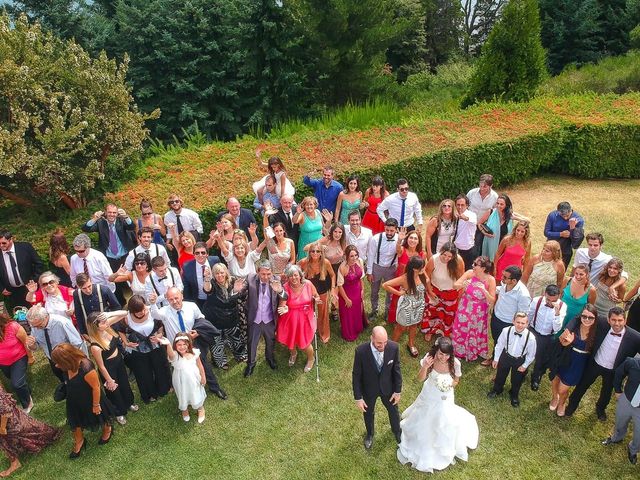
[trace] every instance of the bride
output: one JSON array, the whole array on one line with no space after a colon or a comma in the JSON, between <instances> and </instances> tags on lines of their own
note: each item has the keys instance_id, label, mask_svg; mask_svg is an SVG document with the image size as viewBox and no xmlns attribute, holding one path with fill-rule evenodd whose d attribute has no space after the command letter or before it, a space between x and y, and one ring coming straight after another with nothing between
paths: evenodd
<instances>
[{"instance_id":1,"label":"bride","mask_svg":"<svg viewBox=\"0 0 640 480\"><path fill-rule=\"evenodd\" d=\"M463 408L455 405L453 389L458 384L461 373L460 361L453 356L453 345L448 337L440 337L429 352L420 362L421 367L418 376L421 381L426 379L421 392L415 401L402 415L401 425L402 429L401 441L397 453L398 460L403 464L410 463L417 470L431 473L435 470L441 470L454 463L456 457L464 461L468 459L467 448L476 449L479 433L475 417Z\"/></svg>"}]
</instances>

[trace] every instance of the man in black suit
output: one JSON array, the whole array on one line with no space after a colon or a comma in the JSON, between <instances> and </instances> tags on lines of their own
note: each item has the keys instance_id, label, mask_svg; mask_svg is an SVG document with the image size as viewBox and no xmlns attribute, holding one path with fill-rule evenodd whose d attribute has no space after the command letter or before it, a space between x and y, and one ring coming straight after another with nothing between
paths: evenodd
<instances>
[{"instance_id":1,"label":"man in black suit","mask_svg":"<svg viewBox=\"0 0 640 480\"><path fill-rule=\"evenodd\" d=\"M267 260L261 260L257 265L257 274L251 274L247 277L248 293L247 304L248 310L247 314L248 332L248 363L244 372L245 377L252 375L256 362L257 346L261 337L265 339L265 353L266 361L272 370L277 368L274 355L275 335L278 315L277 311L279 300L287 300L287 295L279 282L272 282L272 270L271 263Z\"/></svg>"},{"instance_id":2,"label":"man in black suit","mask_svg":"<svg viewBox=\"0 0 640 480\"><path fill-rule=\"evenodd\" d=\"M183 266L182 276L183 284L183 295L185 300L196 303L199 308L202 308L206 300L207 296L203 289L204 278L208 270L208 275L212 274L210 270L213 265L220 262L219 256L209 256L207 250L206 243L202 242L197 242L194 247L194 252L195 260L188 261Z\"/></svg>"},{"instance_id":3,"label":"man in black suit","mask_svg":"<svg viewBox=\"0 0 640 480\"><path fill-rule=\"evenodd\" d=\"M130 250L133 250L136 246L137 242L135 238L135 226L131 219L123 209L119 209L115 204L107 204L104 211L96 211L91 218L86 223L81 226L82 231L87 233L98 232L98 250L105 255L113 272L116 272L123 265ZM125 304L124 293L124 283L120 282L116 284L116 297L121 304Z\"/></svg>"},{"instance_id":4,"label":"man in black suit","mask_svg":"<svg viewBox=\"0 0 640 480\"><path fill-rule=\"evenodd\" d=\"M0 264L0 293L3 295L7 312L11 315L14 307L19 306L24 306L29 307L30 303L26 301L27 290L26 285L31 280L37 282L39 277L43 270L43 263L31 244L24 242L15 242L13 234L8 231L0 231L0 249L2 257Z\"/></svg>"},{"instance_id":5,"label":"man in black suit","mask_svg":"<svg viewBox=\"0 0 640 480\"><path fill-rule=\"evenodd\" d=\"M274 215L268 215L269 224L272 228L276 223L282 223L285 227L287 238L292 239L297 248L299 235L299 224L293 224L293 218L296 213L293 209L294 198L290 195L283 195L281 198L281 206Z\"/></svg>"},{"instance_id":6,"label":"man in black suit","mask_svg":"<svg viewBox=\"0 0 640 480\"><path fill-rule=\"evenodd\" d=\"M249 209L241 208L240 202L234 197L229 197L226 203L227 210L221 212L217 215L216 220L219 221L223 214L229 213L233 217L238 228L242 229L249 238L250 234L249 231L249 226L256 223L256 220L253 214Z\"/></svg>"},{"instance_id":7,"label":"man in black suit","mask_svg":"<svg viewBox=\"0 0 640 480\"><path fill-rule=\"evenodd\" d=\"M632 357L640 352L640 333L626 326L626 321L623 308L615 307L608 312L608 323L598 320L595 340L591 356L581 379L570 396L564 416L571 416L577 408L583 396L598 377L602 377L602 384L599 397L596 406L596 413L599 420L603 421L607 419L605 410L610 401L613 387L615 369L628 357Z\"/></svg>"},{"instance_id":8,"label":"man in black suit","mask_svg":"<svg viewBox=\"0 0 640 480\"><path fill-rule=\"evenodd\" d=\"M631 358L629 357L616 369L614 377L614 387L617 399L616 420L613 434L601 442L604 446L622 442L626 436L629 422L633 420L633 437L632 442L627 445L627 451L629 460L634 466L637 462L637 457L640 450L640 358ZM624 377L628 377L623 391L622 384Z\"/></svg>"},{"instance_id":9,"label":"man in black suit","mask_svg":"<svg viewBox=\"0 0 640 480\"><path fill-rule=\"evenodd\" d=\"M400 415L397 406L400 400L402 384L398 344L388 340L387 331L381 326L375 326L372 332L371 341L360 345L356 349L352 374L353 393L356 405L363 413L367 433L364 442L365 449L370 449L373 443L374 427L374 412L376 400L379 396L388 412L391 428L398 444L401 440Z\"/></svg>"}]
</instances>

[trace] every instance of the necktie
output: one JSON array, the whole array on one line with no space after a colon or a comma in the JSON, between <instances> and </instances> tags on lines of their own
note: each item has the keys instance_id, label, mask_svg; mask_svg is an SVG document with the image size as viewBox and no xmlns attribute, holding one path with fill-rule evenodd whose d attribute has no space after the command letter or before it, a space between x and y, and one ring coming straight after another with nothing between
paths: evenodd
<instances>
[{"instance_id":1,"label":"necktie","mask_svg":"<svg viewBox=\"0 0 640 480\"><path fill-rule=\"evenodd\" d=\"M287 224L287 228L290 229L292 228L292 223L291 212L289 212L285 213L285 215Z\"/></svg>"},{"instance_id":2,"label":"necktie","mask_svg":"<svg viewBox=\"0 0 640 480\"><path fill-rule=\"evenodd\" d=\"M144 251L146 257L150 260L150 254L149 249L145 249L145 253Z\"/></svg>"},{"instance_id":3,"label":"necktie","mask_svg":"<svg viewBox=\"0 0 640 480\"><path fill-rule=\"evenodd\" d=\"M84 272L88 277L89 275L89 270L88 265L86 257L84 260L83 258L83 266Z\"/></svg>"},{"instance_id":4,"label":"necktie","mask_svg":"<svg viewBox=\"0 0 640 480\"><path fill-rule=\"evenodd\" d=\"M49 334L48 328L44 328L44 332L45 340L47 347L49 355L47 356L50 358L52 350L52 346Z\"/></svg>"},{"instance_id":5,"label":"necktie","mask_svg":"<svg viewBox=\"0 0 640 480\"><path fill-rule=\"evenodd\" d=\"M589 271L591 271L592 267L593 264L595 259L590 259L588 265Z\"/></svg>"},{"instance_id":6,"label":"necktie","mask_svg":"<svg viewBox=\"0 0 640 480\"><path fill-rule=\"evenodd\" d=\"M609 332L611 333L609 334L617 337L621 337L623 335L620 333Z\"/></svg>"},{"instance_id":7,"label":"necktie","mask_svg":"<svg viewBox=\"0 0 640 480\"><path fill-rule=\"evenodd\" d=\"M201 266L203 281L204 281L205 270L205 266L203 264L202 267Z\"/></svg>"},{"instance_id":8,"label":"necktie","mask_svg":"<svg viewBox=\"0 0 640 480\"><path fill-rule=\"evenodd\" d=\"M640 384L639 384L633 397L630 402L633 407L639 407L640 405Z\"/></svg>"},{"instance_id":9,"label":"necktie","mask_svg":"<svg viewBox=\"0 0 640 480\"><path fill-rule=\"evenodd\" d=\"M115 224L109 224L109 246L112 253L112 254L117 255L118 253L117 236L116 238Z\"/></svg>"},{"instance_id":10,"label":"necktie","mask_svg":"<svg viewBox=\"0 0 640 480\"><path fill-rule=\"evenodd\" d=\"M400 227L404 226L405 212L406 202L406 198L403 198L402 201L401 211L400 218Z\"/></svg>"},{"instance_id":11,"label":"necktie","mask_svg":"<svg viewBox=\"0 0 640 480\"><path fill-rule=\"evenodd\" d=\"M375 358L376 360L376 364L379 372L381 372L383 365L383 353L377 351L376 354Z\"/></svg>"},{"instance_id":12,"label":"necktie","mask_svg":"<svg viewBox=\"0 0 640 480\"><path fill-rule=\"evenodd\" d=\"M261 294L263 297L266 293L266 284L262 283L261 284Z\"/></svg>"},{"instance_id":13,"label":"necktie","mask_svg":"<svg viewBox=\"0 0 640 480\"><path fill-rule=\"evenodd\" d=\"M17 269L16 261L14 257L13 252L6 252L6 255L8 255L12 273L13 275L16 286L20 286L23 282L22 282Z\"/></svg>"},{"instance_id":14,"label":"necktie","mask_svg":"<svg viewBox=\"0 0 640 480\"><path fill-rule=\"evenodd\" d=\"M185 326L181 310L178 310L177 313L179 323L181 331L184 332L186 332L187 331Z\"/></svg>"},{"instance_id":15,"label":"necktie","mask_svg":"<svg viewBox=\"0 0 640 480\"><path fill-rule=\"evenodd\" d=\"M176 222L178 234L182 233L184 230L184 228L182 224L180 219L180 215L176 214Z\"/></svg>"}]
</instances>

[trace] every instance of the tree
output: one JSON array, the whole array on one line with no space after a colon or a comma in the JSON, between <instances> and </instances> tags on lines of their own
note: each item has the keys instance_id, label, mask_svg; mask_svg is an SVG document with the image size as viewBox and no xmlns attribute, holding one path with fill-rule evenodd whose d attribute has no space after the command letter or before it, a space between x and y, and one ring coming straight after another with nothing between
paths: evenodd
<instances>
[{"instance_id":1,"label":"tree","mask_svg":"<svg viewBox=\"0 0 640 480\"><path fill-rule=\"evenodd\" d=\"M75 38L78 42L82 44L88 34L86 23L89 16L89 9L85 0L14 0L6 5L7 10L14 20L24 14L32 21L39 21L43 29L51 32L61 38L66 39Z\"/></svg>"},{"instance_id":2,"label":"tree","mask_svg":"<svg viewBox=\"0 0 640 480\"><path fill-rule=\"evenodd\" d=\"M62 41L50 33L43 32L38 24L30 24L24 15L13 21L4 13L0 18L0 186L0 194L21 205L38 205L54 210L62 202L71 209L81 206L96 193L105 177L113 179L136 158L148 133L144 125L146 117L138 112L125 81L128 59L119 64L103 55L92 59L75 41Z\"/></svg>"},{"instance_id":3,"label":"tree","mask_svg":"<svg viewBox=\"0 0 640 480\"><path fill-rule=\"evenodd\" d=\"M435 68L439 65L445 63L461 51L461 44L463 17L460 0L426 0L426 21L425 25L427 54L426 59L432 70L435 72Z\"/></svg>"},{"instance_id":4,"label":"tree","mask_svg":"<svg viewBox=\"0 0 640 480\"><path fill-rule=\"evenodd\" d=\"M407 20L411 25L402 36L388 48L386 55L387 61L395 73L397 81L401 83L405 82L409 75L417 73L425 70L427 66L425 58L427 54L425 25L426 21L426 9L424 4L424 0L397 0L397 4L395 12L395 17Z\"/></svg>"},{"instance_id":5,"label":"tree","mask_svg":"<svg viewBox=\"0 0 640 480\"><path fill-rule=\"evenodd\" d=\"M479 55L482 46L486 41L490 32L497 21L500 17L503 8L506 4L508 0L462 0L462 6L464 21L463 49L466 56Z\"/></svg>"},{"instance_id":6,"label":"tree","mask_svg":"<svg viewBox=\"0 0 640 480\"><path fill-rule=\"evenodd\" d=\"M599 7L600 14L598 21L602 34L600 39L599 50L605 56L622 54L628 50L629 46L629 31L635 26L627 9L627 0L597 0Z\"/></svg>"},{"instance_id":7,"label":"tree","mask_svg":"<svg viewBox=\"0 0 640 480\"><path fill-rule=\"evenodd\" d=\"M526 101L533 97L536 89L546 74L545 61L545 53L540 40L540 24L537 0L511 0L504 9L502 17L492 30L485 45L476 70L471 80L469 90L463 102L463 107L482 100Z\"/></svg>"}]
</instances>

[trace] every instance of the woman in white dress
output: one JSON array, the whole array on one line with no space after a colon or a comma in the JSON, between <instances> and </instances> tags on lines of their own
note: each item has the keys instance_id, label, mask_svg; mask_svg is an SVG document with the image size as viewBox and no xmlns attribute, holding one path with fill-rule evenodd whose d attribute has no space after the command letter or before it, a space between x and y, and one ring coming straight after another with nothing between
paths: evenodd
<instances>
[{"instance_id":1,"label":"woman in white dress","mask_svg":"<svg viewBox=\"0 0 640 480\"><path fill-rule=\"evenodd\" d=\"M416 470L431 473L435 470L441 470L455 463L456 458L466 461L468 457L467 448L477 448L479 432L475 417L463 408L454 404L454 387L458 384L461 373L460 361L453 356L453 344L449 337L440 337L429 352L420 362L421 366L418 377L421 381L426 379L421 392L412 405L403 412L401 424L402 432L401 441L397 453L398 460L403 464L410 463Z\"/></svg>"}]
</instances>

